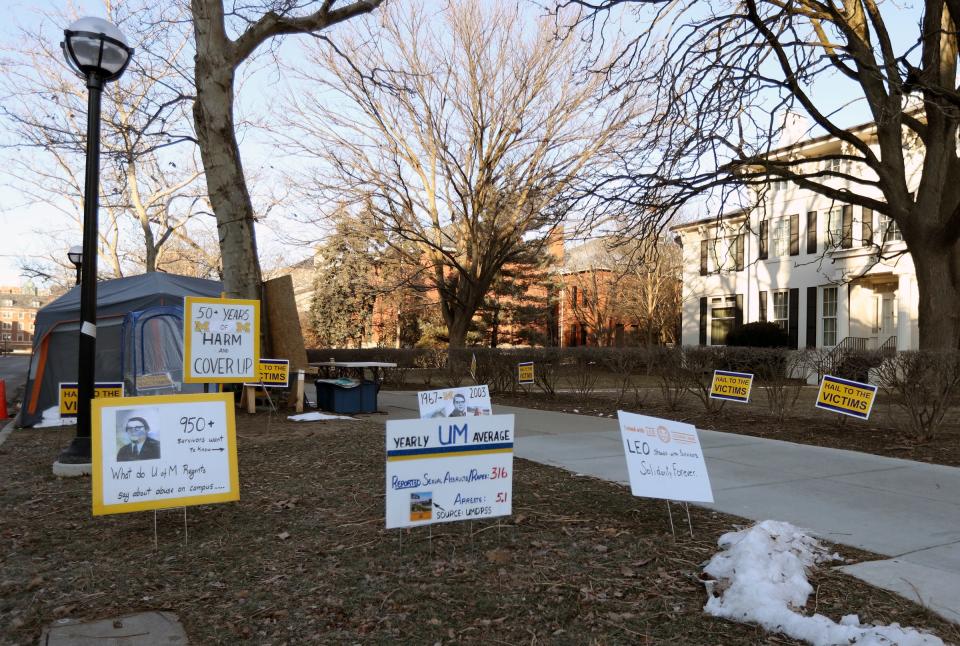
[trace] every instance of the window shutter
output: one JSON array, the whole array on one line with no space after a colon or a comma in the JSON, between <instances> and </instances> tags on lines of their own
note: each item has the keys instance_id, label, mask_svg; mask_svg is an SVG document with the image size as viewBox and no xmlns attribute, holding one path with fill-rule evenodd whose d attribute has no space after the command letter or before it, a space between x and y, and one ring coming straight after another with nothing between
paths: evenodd
<instances>
[{"instance_id":1,"label":"window shutter","mask_svg":"<svg viewBox=\"0 0 960 646\"><path fill-rule=\"evenodd\" d=\"M735 267L737 271L741 271L745 268L744 249L744 234L739 234L736 239L735 250Z\"/></svg>"},{"instance_id":2,"label":"window shutter","mask_svg":"<svg viewBox=\"0 0 960 646\"><path fill-rule=\"evenodd\" d=\"M790 234L789 245L789 255L794 256L799 255L799 214L794 214L789 217Z\"/></svg>"},{"instance_id":3,"label":"window shutter","mask_svg":"<svg viewBox=\"0 0 960 646\"><path fill-rule=\"evenodd\" d=\"M792 348L799 348L798 337L799 292L799 288L794 288L789 290L789 313L788 332Z\"/></svg>"},{"instance_id":4,"label":"window shutter","mask_svg":"<svg viewBox=\"0 0 960 646\"><path fill-rule=\"evenodd\" d=\"M767 291L760 291L758 300L759 310L759 316L758 320L762 322L767 322Z\"/></svg>"},{"instance_id":5,"label":"window shutter","mask_svg":"<svg viewBox=\"0 0 960 646\"><path fill-rule=\"evenodd\" d=\"M699 345L705 346L707 342L707 297L701 297L700 300Z\"/></svg>"},{"instance_id":6,"label":"window shutter","mask_svg":"<svg viewBox=\"0 0 960 646\"><path fill-rule=\"evenodd\" d=\"M806 252L809 254L816 254L818 245L817 234L818 220L816 211L809 211L807 214L807 221Z\"/></svg>"},{"instance_id":7,"label":"window shutter","mask_svg":"<svg viewBox=\"0 0 960 646\"><path fill-rule=\"evenodd\" d=\"M735 304L734 323L734 329L739 329L743 324L743 294L736 294Z\"/></svg>"},{"instance_id":8,"label":"window shutter","mask_svg":"<svg viewBox=\"0 0 960 646\"><path fill-rule=\"evenodd\" d=\"M852 206L847 205L842 207L842 230L841 247L845 249L852 248L853 237Z\"/></svg>"},{"instance_id":9,"label":"window shutter","mask_svg":"<svg viewBox=\"0 0 960 646\"><path fill-rule=\"evenodd\" d=\"M815 286L807 287L806 342L806 347L812 348L816 347L817 327L817 296L818 288Z\"/></svg>"},{"instance_id":10,"label":"window shutter","mask_svg":"<svg viewBox=\"0 0 960 646\"><path fill-rule=\"evenodd\" d=\"M871 246L873 243L873 213L872 209L862 208L862 227L861 234L862 246Z\"/></svg>"},{"instance_id":11,"label":"window shutter","mask_svg":"<svg viewBox=\"0 0 960 646\"><path fill-rule=\"evenodd\" d=\"M708 240L701 240L700 247L700 275L704 276L708 275Z\"/></svg>"},{"instance_id":12,"label":"window shutter","mask_svg":"<svg viewBox=\"0 0 960 646\"><path fill-rule=\"evenodd\" d=\"M759 249L758 258L762 260L768 258L769 231L768 220L762 220L759 224Z\"/></svg>"}]
</instances>

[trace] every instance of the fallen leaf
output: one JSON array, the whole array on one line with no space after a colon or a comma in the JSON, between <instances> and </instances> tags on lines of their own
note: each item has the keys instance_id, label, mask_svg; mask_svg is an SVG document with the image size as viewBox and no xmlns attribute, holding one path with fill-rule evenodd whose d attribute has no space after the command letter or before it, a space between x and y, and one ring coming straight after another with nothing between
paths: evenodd
<instances>
[{"instance_id":1,"label":"fallen leaf","mask_svg":"<svg viewBox=\"0 0 960 646\"><path fill-rule=\"evenodd\" d=\"M490 562L498 564L505 564L510 562L512 555L508 550L498 548L485 552L485 556Z\"/></svg>"},{"instance_id":2,"label":"fallen leaf","mask_svg":"<svg viewBox=\"0 0 960 646\"><path fill-rule=\"evenodd\" d=\"M281 540L286 540L290 538L290 534L285 531L278 534L277 533L277 537Z\"/></svg>"}]
</instances>

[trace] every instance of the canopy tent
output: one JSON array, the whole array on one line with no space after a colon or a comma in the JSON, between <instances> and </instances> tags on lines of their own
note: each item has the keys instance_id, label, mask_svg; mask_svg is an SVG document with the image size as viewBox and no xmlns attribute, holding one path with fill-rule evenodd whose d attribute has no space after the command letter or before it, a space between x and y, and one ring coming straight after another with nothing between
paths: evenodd
<instances>
[{"instance_id":1,"label":"canopy tent","mask_svg":"<svg viewBox=\"0 0 960 646\"><path fill-rule=\"evenodd\" d=\"M123 380L121 356L122 352L121 328L127 313L160 306L182 305L184 296L218 297L222 292L221 282L156 272L98 283L97 314L97 339L95 373L97 382L118 382ZM76 287L38 311L35 323L34 346L19 421L20 426L31 426L41 420L44 409L57 405L59 382L76 382L78 366L80 288Z\"/></svg>"}]
</instances>

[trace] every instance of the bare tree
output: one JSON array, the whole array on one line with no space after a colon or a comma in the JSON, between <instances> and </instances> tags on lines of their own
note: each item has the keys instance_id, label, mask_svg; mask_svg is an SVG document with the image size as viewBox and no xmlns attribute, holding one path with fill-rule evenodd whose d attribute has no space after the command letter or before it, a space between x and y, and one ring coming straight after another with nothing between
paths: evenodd
<instances>
[{"instance_id":1,"label":"bare tree","mask_svg":"<svg viewBox=\"0 0 960 646\"><path fill-rule=\"evenodd\" d=\"M609 236L592 240L569 251L569 258L562 271L562 279L567 296L565 303L578 323L586 330L588 338L596 345L608 346L617 341L617 326L634 327L638 336L633 342L645 342L648 346L665 341L675 341L680 315L681 283L680 277L682 260L679 247L667 240L659 239Z\"/></svg>"},{"instance_id":2,"label":"bare tree","mask_svg":"<svg viewBox=\"0 0 960 646\"><path fill-rule=\"evenodd\" d=\"M156 8L139 0L105 4L110 19L137 40L138 51L127 74L117 83L107 86L104 96L101 150L101 221L99 247L107 275L121 276L131 270L154 271L164 244L193 217L201 173L194 159L194 139L186 111L190 104L190 85L181 68L190 37L183 15L174 8ZM16 188L27 203L56 210L68 216L69 226L44 230L44 235L62 236L61 247L52 254L60 264L66 248L77 241L81 232L85 150L86 87L66 68L61 55L49 38L25 31L16 50L9 52L4 87L8 94L2 109L15 145L21 154L13 155L7 172L15 178ZM48 15L45 20L61 27L72 19L65 14Z\"/></svg>"},{"instance_id":3,"label":"bare tree","mask_svg":"<svg viewBox=\"0 0 960 646\"><path fill-rule=\"evenodd\" d=\"M343 3L333 0L298 2L275 0L264 2L257 8L233 2L230 13L225 12L222 0L191 0L196 45L194 74L196 89L194 119L206 176L209 198L217 219L223 263L224 289L230 296L259 298L261 277L254 227L256 217L245 178L236 136L234 116L235 78L238 67L261 46L278 37L293 34L318 34L331 26L369 12L381 4L383 0L358 0ZM228 33L232 28L237 32L234 38Z\"/></svg>"},{"instance_id":4,"label":"bare tree","mask_svg":"<svg viewBox=\"0 0 960 646\"><path fill-rule=\"evenodd\" d=\"M438 8L406 3L381 13L377 33L360 32L339 41L337 47L319 48L304 75L319 84L321 92L309 97L291 97L300 104L287 125L291 143L308 155L317 155L322 163L311 184L322 197L332 201L348 196L355 202L371 200L374 215L393 241L413 242L416 255L409 260L427 268L453 348L463 346L473 318L502 267L515 259L532 238L545 245L549 233L566 215L565 192L590 168L612 154L637 106L627 94L602 97L602 77L597 74L578 75L574 65L588 50L576 34L560 37L548 22L531 23L517 7L467 0ZM350 102L349 110L323 103L331 94Z\"/></svg>"},{"instance_id":5,"label":"bare tree","mask_svg":"<svg viewBox=\"0 0 960 646\"><path fill-rule=\"evenodd\" d=\"M637 323L639 340L649 346L658 343L677 343L680 324L682 293L681 275L682 271L682 252L678 245L669 240L644 238L617 249L622 264L630 273L620 306L623 318Z\"/></svg>"},{"instance_id":6,"label":"bare tree","mask_svg":"<svg viewBox=\"0 0 960 646\"><path fill-rule=\"evenodd\" d=\"M959 1L925 0L913 41L899 47L890 25L906 20L902 6L873 0L754 0L710 2L651 0L565 0L558 3L563 9L579 11L581 20L601 33L616 11L635 16L637 38L618 52L617 64L607 67L612 84L637 83L655 102L652 118L644 124L650 145L636 152L625 151L624 164L595 186L590 199L602 192L615 209L627 204L635 208L636 222L665 222L665 217L709 194L744 198L748 207L763 191L739 193L737 187L763 187L773 179L783 179L832 199L884 213L899 227L916 269L919 288L920 348L960 348L960 213L960 157L958 151L960 96L957 86ZM842 144L831 152L799 155L778 146L790 111L807 116L813 124L803 135L822 131ZM850 90L869 110L873 123L854 129L843 123L837 89ZM659 62L654 75L642 63L653 57Z\"/></svg>"}]
</instances>

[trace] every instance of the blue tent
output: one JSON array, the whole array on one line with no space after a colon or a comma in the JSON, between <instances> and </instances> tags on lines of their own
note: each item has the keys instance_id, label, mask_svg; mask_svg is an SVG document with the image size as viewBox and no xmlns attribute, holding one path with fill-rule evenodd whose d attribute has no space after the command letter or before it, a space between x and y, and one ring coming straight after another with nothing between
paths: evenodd
<instances>
[{"instance_id":1,"label":"blue tent","mask_svg":"<svg viewBox=\"0 0 960 646\"><path fill-rule=\"evenodd\" d=\"M130 313L165 306L182 307L184 296L219 297L223 290L220 282L157 272L106 281L98 283L97 314L97 346L95 372L97 382L118 382L124 379L122 362L123 348L121 331L124 320ZM31 426L41 420L43 411L58 404L59 382L76 382L78 365L80 289L76 287L37 312L33 351L19 422L20 426Z\"/></svg>"}]
</instances>

